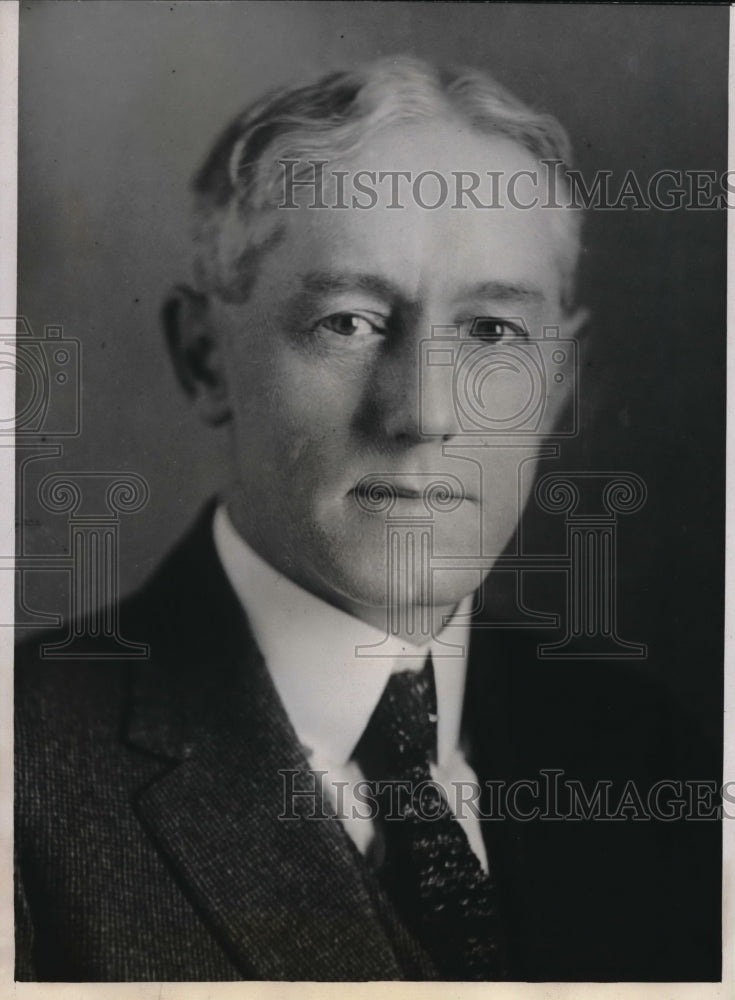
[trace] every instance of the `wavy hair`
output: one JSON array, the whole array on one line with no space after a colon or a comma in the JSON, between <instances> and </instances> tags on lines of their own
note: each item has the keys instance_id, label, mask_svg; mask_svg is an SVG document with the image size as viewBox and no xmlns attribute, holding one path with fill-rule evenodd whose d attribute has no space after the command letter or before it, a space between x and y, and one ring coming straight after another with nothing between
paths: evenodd
<instances>
[{"instance_id":1,"label":"wavy hair","mask_svg":"<svg viewBox=\"0 0 735 1000\"><path fill-rule=\"evenodd\" d=\"M562 173L571 166L571 147L565 130L553 116L534 111L487 74L476 70L443 68L406 56L379 60L351 70L331 73L306 86L281 88L271 92L237 116L218 139L192 182L195 199L195 282L202 291L213 292L228 301L245 301L256 277L258 260L283 236L284 221L273 211L283 178L280 160L298 160L306 170L308 160L346 157L381 129L398 124L458 116L480 133L509 138L540 160L561 161ZM580 220L578 212L567 211L562 265L564 302L569 305L573 298L574 277L580 246Z\"/></svg>"}]
</instances>

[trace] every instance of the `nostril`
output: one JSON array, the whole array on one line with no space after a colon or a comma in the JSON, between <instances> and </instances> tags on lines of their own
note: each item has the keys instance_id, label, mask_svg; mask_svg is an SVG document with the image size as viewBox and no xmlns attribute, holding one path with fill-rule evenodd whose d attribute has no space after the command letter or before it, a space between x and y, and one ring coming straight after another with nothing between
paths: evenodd
<instances>
[{"instance_id":1,"label":"nostril","mask_svg":"<svg viewBox=\"0 0 735 1000\"><path fill-rule=\"evenodd\" d=\"M401 446L412 446L422 441L423 437L418 430L414 431L400 431L394 434L393 436L396 443Z\"/></svg>"}]
</instances>

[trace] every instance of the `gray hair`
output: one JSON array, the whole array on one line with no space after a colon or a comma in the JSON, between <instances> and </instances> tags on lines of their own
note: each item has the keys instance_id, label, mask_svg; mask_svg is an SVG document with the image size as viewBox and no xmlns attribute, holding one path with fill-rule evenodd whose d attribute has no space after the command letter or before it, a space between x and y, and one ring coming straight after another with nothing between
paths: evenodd
<instances>
[{"instance_id":1,"label":"gray hair","mask_svg":"<svg viewBox=\"0 0 735 1000\"><path fill-rule=\"evenodd\" d=\"M276 89L242 112L224 131L194 178L195 210L195 282L201 291L214 292L227 301L245 302L251 290L262 254L281 240L284 230L283 218L273 211L283 174L280 160L307 161L348 155L385 126L458 115L479 132L509 138L540 160L561 161L562 175L571 165L571 149L567 133L554 117L534 111L485 73L475 70L436 67L424 61L406 56L380 60L352 70L331 73L306 86ZM572 304L574 277L580 246L580 213L564 211L568 223L562 265L564 303Z\"/></svg>"}]
</instances>

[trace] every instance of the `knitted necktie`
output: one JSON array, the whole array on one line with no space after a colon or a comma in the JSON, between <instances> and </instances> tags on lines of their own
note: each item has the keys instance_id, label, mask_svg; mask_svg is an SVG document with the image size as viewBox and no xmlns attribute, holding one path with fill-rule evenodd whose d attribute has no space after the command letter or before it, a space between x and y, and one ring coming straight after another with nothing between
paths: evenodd
<instances>
[{"instance_id":1,"label":"knitted necktie","mask_svg":"<svg viewBox=\"0 0 735 1000\"><path fill-rule=\"evenodd\" d=\"M430 762L436 757L436 696L430 655L423 670L393 673L353 755L368 780L373 782L379 812L376 821L383 837L385 855L378 875L401 915L430 954L445 979L480 981L501 980L507 977L496 889L491 877L486 874L430 772Z\"/></svg>"}]
</instances>

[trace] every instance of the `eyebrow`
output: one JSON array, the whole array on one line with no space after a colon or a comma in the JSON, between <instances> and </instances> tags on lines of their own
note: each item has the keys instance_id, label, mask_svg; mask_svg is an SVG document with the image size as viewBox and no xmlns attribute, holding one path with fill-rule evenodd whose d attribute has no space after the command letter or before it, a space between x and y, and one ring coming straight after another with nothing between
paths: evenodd
<instances>
[{"instance_id":1,"label":"eyebrow","mask_svg":"<svg viewBox=\"0 0 735 1000\"><path fill-rule=\"evenodd\" d=\"M502 302L532 301L537 302L545 300L546 296L542 290L535 286L499 281L486 281L462 286L455 297L456 300L477 299L484 299Z\"/></svg>"},{"instance_id":2,"label":"eyebrow","mask_svg":"<svg viewBox=\"0 0 735 1000\"><path fill-rule=\"evenodd\" d=\"M380 297L387 300L397 300L405 297L394 283L378 275L362 272L310 272L303 277L302 284L303 290L310 294L324 294L356 291L360 291Z\"/></svg>"},{"instance_id":3,"label":"eyebrow","mask_svg":"<svg viewBox=\"0 0 735 1000\"><path fill-rule=\"evenodd\" d=\"M406 296L396 284L380 275L364 272L344 272L316 271L307 273L302 280L302 292L310 296L360 291L373 295L388 301L406 301ZM462 285L454 297L455 302L471 300L483 300L501 303L542 302L546 299L544 292L537 286L520 283L492 280Z\"/></svg>"}]
</instances>

